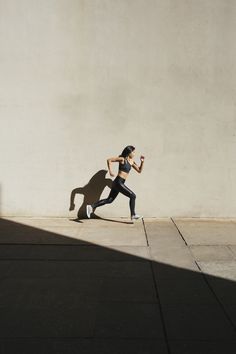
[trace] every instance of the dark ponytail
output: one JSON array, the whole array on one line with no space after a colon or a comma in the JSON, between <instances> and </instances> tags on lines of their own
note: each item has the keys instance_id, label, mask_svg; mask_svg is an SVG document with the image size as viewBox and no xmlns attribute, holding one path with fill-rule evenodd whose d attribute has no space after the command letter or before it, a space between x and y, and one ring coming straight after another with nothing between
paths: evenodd
<instances>
[{"instance_id":1,"label":"dark ponytail","mask_svg":"<svg viewBox=\"0 0 236 354\"><path fill-rule=\"evenodd\" d=\"M123 157L126 158L135 148L135 147L131 145L127 145L129 146L126 146L119 157Z\"/></svg>"}]
</instances>

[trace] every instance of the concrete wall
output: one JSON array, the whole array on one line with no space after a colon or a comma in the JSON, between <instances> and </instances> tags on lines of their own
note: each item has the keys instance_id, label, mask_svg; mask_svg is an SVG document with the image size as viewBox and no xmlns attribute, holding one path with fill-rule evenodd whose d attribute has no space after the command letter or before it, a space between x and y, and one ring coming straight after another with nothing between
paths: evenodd
<instances>
[{"instance_id":1,"label":"concrete wall","mask_svg":"<svg viewBox=\"0 0 236 354\"><path fill-rule=\"evenodd\" d=\"M86 203L100 195L104 199L109 193L109 175L101 171L107 168L106 161L108 157L119 155L125 146L131 144L136 146L136 163L142 153L146 158L142 175L131 171L126 183L137 194L136 212L149 216L199 216L232 217L236 216L236 53L236 2L231 0L11 0L0 0L0 165L1 215L15 215L48 216L74 216L84 208L83 200L85 192ZM114 203L96 210L100 216L129 216L128 197L119 195ZM117 164L113 164L113 171L117 172ZM70 204L70 198L74 199L74 206Z\"/></svg>"}]
</instances>

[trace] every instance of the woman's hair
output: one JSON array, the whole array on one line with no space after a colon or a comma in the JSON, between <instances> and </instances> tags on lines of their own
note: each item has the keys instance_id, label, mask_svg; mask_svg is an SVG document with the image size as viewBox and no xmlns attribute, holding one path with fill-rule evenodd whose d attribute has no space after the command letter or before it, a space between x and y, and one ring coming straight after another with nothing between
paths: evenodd
<instances>
[{"instance_id":1,"label":"woman's hair","mask_svg":"<svg viewBox=\"0 0 236 354\"><path fill-rule=\"evenodd\" d=\"M135 147L131 145L127 145L129 146L126 146L119 157L121 156L125 158L134 150L135 150Z\"/></svg>"}]
</instances>

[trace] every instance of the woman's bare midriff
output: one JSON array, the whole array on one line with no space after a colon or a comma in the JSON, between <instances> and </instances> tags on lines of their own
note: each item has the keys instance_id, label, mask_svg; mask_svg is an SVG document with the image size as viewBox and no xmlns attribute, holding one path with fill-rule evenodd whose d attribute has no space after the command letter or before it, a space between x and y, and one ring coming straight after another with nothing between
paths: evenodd
<instances>
[{"instance_id":1,"label":"woman's bare midriff","mask_svg":"<svg viewBox=\"0 0 236 354\"><path fill-rule=\"evenodd\" d=\"M129 174L120 170L119 171L118 176L122 177L122 178L126 179L128 175Z\"/></svg>"},{"instance_id":2,"label":"woman's bare midriff","mask_svg":"<svg viewBox=\"0 0 236 354\"><path fill-rule=\"evenodd\" d=\"M127 173L123 171L119 170L118 175L119 176L125 179L126 179L129 173ZM132 160L128 162L131 164L132 167Z\"/></svg>"}]
</instances>

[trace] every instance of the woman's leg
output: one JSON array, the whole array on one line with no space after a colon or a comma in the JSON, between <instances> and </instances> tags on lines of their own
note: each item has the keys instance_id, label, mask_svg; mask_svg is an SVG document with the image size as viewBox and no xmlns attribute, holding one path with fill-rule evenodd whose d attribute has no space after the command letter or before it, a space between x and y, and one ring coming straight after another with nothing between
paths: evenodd
<instances>
[{"instance_id":1,"label":"woman's leg","mask_svg":"<svg viewBox=\"0 0 236 354\"><path fill-rule=\"evenodd\" d=\"M110 203L112 203L117 196L119 192L120 191L116 190L113 186L107 198L106 199L102 199L92 204L91 205L93 209L94 209L100 206Z\"/></svg>"},{"instance_id":2,"label":"woman's leg","mask_svg":"<svg viewBox=\"0 0 236 354\"><path fill-rule=\"evenodd\" d=\"M120 192L126 196L128 196L130 199L129 203L131 215L132 216L136 214L135 211L135 204L136 194L124 184L125 183L121 181L123 180L118 180L118 188L119 192Z\"/></svg>"}]
</instances>

